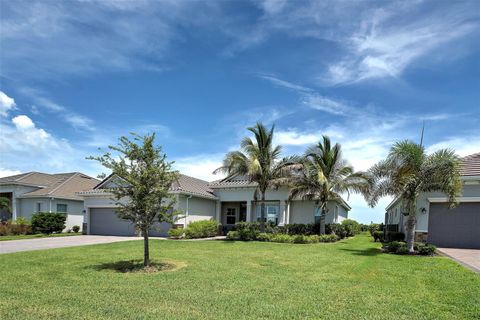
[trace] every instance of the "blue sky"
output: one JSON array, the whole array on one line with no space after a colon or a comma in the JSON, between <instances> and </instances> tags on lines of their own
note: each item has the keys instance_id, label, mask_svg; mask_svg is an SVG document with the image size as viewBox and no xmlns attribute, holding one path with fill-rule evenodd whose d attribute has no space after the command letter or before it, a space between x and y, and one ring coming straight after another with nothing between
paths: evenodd
<instances>
[{"instance_id":1,"label":"blue sky","mask_svg":"<svg viewBox=\"0 0 480 320\"><path fill-rule=\"evenodd\" d=\"M104 170L95 163L85 160L86 156L98 154L97 148L114 143L118 137L132 131L140 133L157 132L159 142L181 172L209 180L217 178L211 174L226 152L237 148L248 127L258 121L276 125L276 142L283 145L285 154L300 153L325 133L342 144L345 156L356 169L363 170L384 157L393 142L402 139L419 140L422 121L426 122L425 143L430 152L447 146L464 155L480 151L480 5L478 1L311 1L107 1L1 1L0 60L0 176L29 171L61 172L81 171L95 176ZM374 209L369 209L358 195L349 198L353 208L351 216L360 221L382 220L386 198Z\"/></svg>"}]
</instances>

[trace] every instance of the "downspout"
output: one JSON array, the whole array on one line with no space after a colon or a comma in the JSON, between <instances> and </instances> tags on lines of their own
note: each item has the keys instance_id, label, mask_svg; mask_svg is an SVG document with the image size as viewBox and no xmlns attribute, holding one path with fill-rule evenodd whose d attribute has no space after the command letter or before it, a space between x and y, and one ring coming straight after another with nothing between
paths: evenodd
<instances>
[{"instance_id":1,"label":"downspout","mask_svg":"<svg viewBox=\"0 0 480 320\"><path fill-rule=\"evenodd\" d=\"M192 195L190 195L186 197L186 210L185 217L184 228L188 227L187 226L187 219L189 212L189 199L193 198L192 197Z\"/></svg>"}]
</instances>

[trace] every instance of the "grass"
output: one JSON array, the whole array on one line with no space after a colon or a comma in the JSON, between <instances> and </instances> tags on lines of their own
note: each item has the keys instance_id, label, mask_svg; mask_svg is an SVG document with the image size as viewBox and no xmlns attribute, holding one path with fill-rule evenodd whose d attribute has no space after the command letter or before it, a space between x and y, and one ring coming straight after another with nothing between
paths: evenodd
<instances>
[{"instance_id":1,"label":"grass","mask_svg":"<svg viewBox=\"0 0 480 320\"><path fill-rule=\"evenodd\" d=\"M81 233L76 233L70 232L72 233L68 233L48 234L50 235L44 234L39 234L19 235L12 235L0 236L0 241L18 240L27 239L39 238L54 237L59 237L72 236L81 235Z\"/></svg>"},{"instance_id":2,"label":"grass","mask_svg":"<svg viewBox=\"0 0 480 320\"><path fill-rule=\"evenodd\" d=\"M252 242L198 241L195 242L151 240L151 255L158 264L169 263L180 267L172 271L149 273L135 272L125 273L123 264L142 258L142 241L137 241L1 255L2 284L0 288L0 319L307 319L480 319L480 276L444 257L399 256L380 253L379 245L364 235L336 243L304 245Z\"/></svg>"}]
</instances>

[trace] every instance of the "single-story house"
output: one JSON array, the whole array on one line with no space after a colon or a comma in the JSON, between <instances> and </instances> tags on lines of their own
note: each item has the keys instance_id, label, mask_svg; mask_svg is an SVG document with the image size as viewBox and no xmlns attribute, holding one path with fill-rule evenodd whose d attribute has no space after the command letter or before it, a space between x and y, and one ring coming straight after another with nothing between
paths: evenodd
<instances>
[{"instance_id":1,"label":"single-story house","mask_svg":"<svg viewBox=\"0 0 480 320\"><path fill-rule=\"evenodd\" d=\"M462 158L461 177L463 184L463 191L459 201L459 205L452 209L448 208L446 195L438 192L422 193L417 200L417 219L416 232L415 236L417 241L425 241L441 247L476 248L480 248L480 152L466 157ZM386 207L385 222L389 230L396 231L405 232L405 225L407 217L402 214L402 205L400 199L395 199Z\"/></svg>"},{"instance_id":2,"label":"single-story house","mask_svg":"<svg viewBox=\"0 0 480 320\"><path fill-rule=\"evenodd\" d=\"M30 220L33 214L39 212L60 212L67 214L66 229L69 229L75 225L81 226L83 221L84 212L83 214L84 207L83 198L76 194L77 192L90 189L97 185L99 181L82 173L77 172L67 173L51 174L36 172L30 172L21 174L0 178L0 197L7 197L10 201L10 210L5 210L0 213L0 220L16 219L20 216Z\"/></svg>"},{"instance_id":3,"label":"single-story house","mask_svg":"<svg viewBox=\"0 0 480 320\"><path fill-rule=\"evenodd\" d=\"M260 203L254 199L255 184L251 183L244 177L239 176L233 178L209 182L181 174L177 182L173 184L171 192L176 195L176 209L184 213L176 224L184 227L193 221L208 219L214 219L224 226L231 227L237 222L246 221L260 221ZM109 190L117 185L115 176L110 176L91 190L78 193L84 198L85 210L85 229L89 234L112 235L132 235L136 233L131 223L118 218L115 211L115 203ZM297 200L289 201L289 190L285 187L281 188L268 190L266 194L266 219L277 225L283 225L293 223L312 223L320 219L320 211L315 201ZM348 218L348 212L352 208L342 199L329 202L329 212L326 218L326 223L339 222ZM153 235L165 236L171 225L163 224L151 230Z\"/></svg>"}]
</instances>

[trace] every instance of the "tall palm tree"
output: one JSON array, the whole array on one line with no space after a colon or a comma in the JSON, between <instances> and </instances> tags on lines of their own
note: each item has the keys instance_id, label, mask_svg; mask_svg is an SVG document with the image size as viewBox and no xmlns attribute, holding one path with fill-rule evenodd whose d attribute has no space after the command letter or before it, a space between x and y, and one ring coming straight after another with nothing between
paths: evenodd
<instances>
[{"instance_id":1,"label":"tall palm tree","mask_svg":"<svg viewBox=\"0 0 480 320\"><path fill-rule=\"evenodd\" d=\"M265 196L267 189L276 187L278 182L284 175L285 162L280 159L281 151L281 146L273 146L273 142L274 126L269 130L260 122L253 127L246 128L254 135L254 139L246 136L241 142L241 150L229 152L226 156L221 167L215 170L214 173L224 173L230 178L238 175L247 177L250 182L256 183L256 187L254 193L254 199L258 199L258 194L260 194L261 202L261 206L260 227L262 232L264 231L265 219Z\"/></svg>"},{"instance_id":2,"label":"tall palm tree","mask_svg":"<svg viewBox=\"0 0 480 320\"><path fill-rule=\"evenodd\" d=\"M300 158L298 164L300 169L297 174L293 174L290 179L291 188L290 195L291 198L301 198L307 200L317 200L320 210L320 233L325 234L325 218L328 213L328 202L332 200L340 199L343 192L349 194L352 192L365 194L369 188L369 179L366 173L360 172L355 172L352 166L348 165L347 161L342 158L341 145L337 143L332 147L329 136L323 136L323 140L316 145L308 148L304 156Z\"/></svg>"},{"instance_id":3,"label":"tall palm tree","mask_svg":"<svg viewBox=\"0 0 480 320\"><path fill-rule=\"evenodd\" d=\"M370 171L373 178L371 190L369 196L369 202L371 206L375 205L381 197L389 195L401 200L404 213L407 217L406 227L407 245L409 252L413 252L417 209L416 201L420 193L437 191L446 193L450 207L454 207L462 190L462 184L460 178L460 160L453 150L443 149L428 155L422 145L405 140L394 144L386 159L373 166Z\"/></svg>"}]
</instances>

